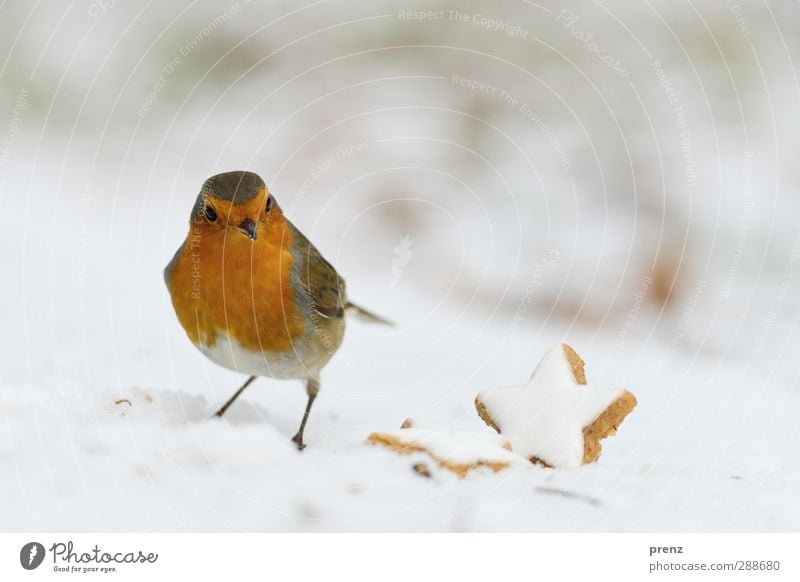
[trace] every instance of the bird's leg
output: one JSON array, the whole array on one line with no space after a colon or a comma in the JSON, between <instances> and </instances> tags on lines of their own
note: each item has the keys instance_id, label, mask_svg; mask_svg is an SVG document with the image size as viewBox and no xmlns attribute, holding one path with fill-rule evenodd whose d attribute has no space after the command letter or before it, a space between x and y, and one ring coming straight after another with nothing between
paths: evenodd
<instances>
[{"instance_id":1,"label":"bird's leg","mask_svg":"<svg viewBox=\"0 0 800 582\"><path fill-rule=\"evenodd\" d=\"M320 383L318 379L314 378L308 378L306 386L306 390L308 398L307 403L300 427L296 435L292 439L292 440L301 452L306 446L303 441L303 436L305 427L314 401L320 389Z\"/></svg>"},{"instance_id":2,"label":"bird's leg","mask_svg":"<svg viewBox=\"0 0 800 582\"><path fill-rule=\"evenodd\" d=\"M222 417L227 410L233 403L242 393L258 376L250 376L244 383L233 395L215 414L214 416L218 417Z\"/></svg>"}]
</instances>

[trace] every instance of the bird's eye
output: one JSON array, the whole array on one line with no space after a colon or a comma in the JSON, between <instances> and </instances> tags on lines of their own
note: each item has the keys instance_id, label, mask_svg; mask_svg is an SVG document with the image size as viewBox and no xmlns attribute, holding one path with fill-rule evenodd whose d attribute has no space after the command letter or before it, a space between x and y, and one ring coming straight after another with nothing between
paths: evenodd
<instances>
[{"instance_id":1,"label":"bird's eye","mask_svg":"<svg viewBox=\"0 0 800 582\"><path fill-rule=\"evenodd\" d=\"M268 195L266 202L265 212L268 213L271 211L273 205L272 196Z\"/></svg>"},{"instance_id":2,"label":"bird's eye","mask_svg":"<svg viewBox=\"0 0 800 582\"><path fill-rule=\"evenodd\" d=\"M204 213L206 218L211 222L213 222L217 220L217 214L215 210L210 206L206 205L204 209Z\"/></svg>"}]
</instances>

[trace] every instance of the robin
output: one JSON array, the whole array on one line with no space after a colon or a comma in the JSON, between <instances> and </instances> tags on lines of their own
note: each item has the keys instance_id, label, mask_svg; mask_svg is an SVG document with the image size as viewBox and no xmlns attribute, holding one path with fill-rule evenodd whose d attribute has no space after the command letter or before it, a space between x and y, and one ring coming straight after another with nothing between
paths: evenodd
<instances>
[{"instance_id":1,"label":"robin","mask_svg":"<svg viewBox=\"0 0 800 582\"><path fill-rule=\"evenodd\" d=\"M320 389L320 373L342 343L345 327L345 312L354 310L368 320L384 323L388 322L348 301L343 279L317 249L285 216L261 177L252 172L234 171L215 175L204 182L191 213L189 234L163 272L178 320L195 346L212 361L227 368L250 376L215 415L220 417L259 375L279 379L300 379L306 381L307 403L298 432L292 439L301 451L304 447L303 434L313 404Z\"/></svg>"}]
</instances>

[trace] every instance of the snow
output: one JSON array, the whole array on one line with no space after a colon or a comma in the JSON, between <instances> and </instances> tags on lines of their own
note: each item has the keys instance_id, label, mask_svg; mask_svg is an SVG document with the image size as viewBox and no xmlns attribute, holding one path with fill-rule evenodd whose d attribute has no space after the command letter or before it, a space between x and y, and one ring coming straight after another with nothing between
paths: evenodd
<instances>
[{"instance_id":1,"label":"snow","mask_svg":"<svg viewBox=\"0 0 800 582\"><path fill-rule=\"evenodd\" d=\"M245 531L620 531L718 531L791 530L797 526L797 487L800 483L796 396L781 389L782 382L751 366L709 358L692 358L678 374L653 375L652 362L660 356L654 342L640 347L637 335L621 351L618 360L631 363L622 380L636 388L640 403L615 438L606 440L599 463L568 471L518 465L497 474L471 474L463 480L432 466L433 478L423 478L412 471L416 456L405 457L364 444L371 431L396 429L405 416L422 416L468 430L487 430L471 405L477 387L523 378L531 361L529 332L509 339L501 351L507 372L492 364L497 354L478 362L475 354L442 363L442 373L426 379L420 370L401 366L387 374L377 367L353 369L343 357L330 370L307 431L308 447L301 455L289 441L302 414L303 392L300 383L259 380L222 421L208 418L240 380L202 360L202 355L178 347L172 361L174 381L167 372L156 387L128 381L89 384L65 375L31 385L4 383L0 395L0 460L8 477L0 482L0 498L5 499L1 524L4 530ZM342 356L362 356L375 341L373 330L351 329ZM593 360L602 359L604 346L580 337L591 378ZM505 330L482 333L481 344L501 343ZM445 360L452 342L437 342L432 351ZM417 341L443 324L438 322L415 334ZM411 347L398 333L386 339ZM158 318L152 318L157 337Z\"/></svg>"},{"instance_id":2,"label":"snow","mask_svg":"<svg viewBox=\"0 0 800 582\"><path fill-rule=\"evenodd\" d=\"M753 36L745 38L726 6L698 7L703 22L689 6L651 7L612 3L628 29L588 0L573 7L609 54L622 55L631 78L621 79L547 13L528 4L497 7L497 18L525 22L530 41L451 22L439 27L398 21L393 3L322 2L309 9L289 2L247 3L184 59L143 118L137 115L164 66L225 8L178 3L144 8L120 1L94 18L81 6L45 1L34 7L6 2L0 9L0 200L3 207L0 360L0 529L6 531L796 531L800 528L800 394L797 271L800 212L797 165L797 35L784 23L796 21L798 7L740 2ZM394 329L350 320L343 347L325 369L302 455L289 442L301 418L306 395L300 382L259 379L221 420L209 418L244 379L209 362L188 342L173 313L160 273L185 234L189 209L204 178L230 169L251 169L263 175L284 210L346 277L352 300L398 323ZM565 471L526 465L459 478L433 466L430 479L412 471L415 459L365 444L370 432L396 430L406 417L454 430L488 430L474 410L474 396L482 390L524 383L548 346L568 342L585 359L591 384L628 387L639 403L595 464ZM483 80L523 100L557 137L571 169L567 170L543 127L497 97L455 85L452 74ZM689 185L679 122L651 63L658 58L686 116L696 181Z\"/></svg>"}]
</instances>

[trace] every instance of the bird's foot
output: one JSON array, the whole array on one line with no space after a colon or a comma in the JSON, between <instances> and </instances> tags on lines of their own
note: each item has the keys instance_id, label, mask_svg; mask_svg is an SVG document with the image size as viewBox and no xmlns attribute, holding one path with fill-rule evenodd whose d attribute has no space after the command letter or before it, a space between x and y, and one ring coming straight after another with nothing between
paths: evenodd
<instances>
[{"instance_id":1,"label":"bird's foot","mask_svg":"<svg viewBox=\"0 0 800 582\"><path fill-rule=\"evenodd\" d=\"M306 444L303 441L303 437L302 433L297 433L291 440L297 447L300 452L301 452L306 448Z\"/></svg>"}]
</instances>

